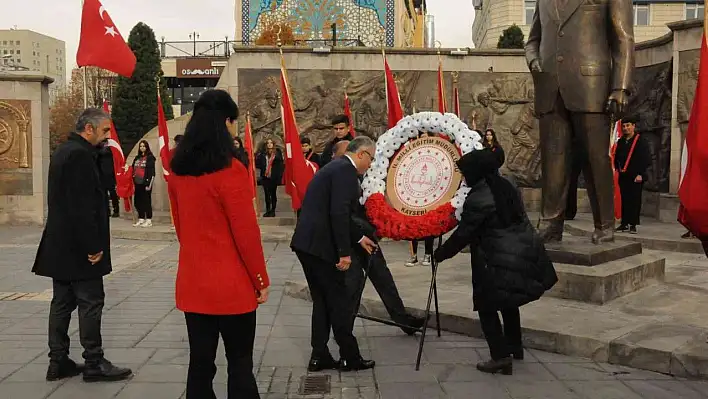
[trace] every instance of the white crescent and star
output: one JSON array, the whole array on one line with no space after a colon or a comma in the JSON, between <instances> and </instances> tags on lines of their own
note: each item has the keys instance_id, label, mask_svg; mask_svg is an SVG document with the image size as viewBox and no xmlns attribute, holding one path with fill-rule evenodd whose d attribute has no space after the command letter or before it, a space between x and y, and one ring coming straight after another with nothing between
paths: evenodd
<instances>
[{"instance_id":1,"label":"white crescent and star","mask_svg":"<svg viewBox=\"0 0 708 399\"><path fill-rule=\"evenodd\" d=\"M112 37L116 37L119 33L116 31L114 26L105 26L106 31L104 35L109 35L109 33ZM99 16L101 20L105 22L104 15L105 12L106 13L105 8L101 5L99 9Z\"/></svg>"}]
</instances>

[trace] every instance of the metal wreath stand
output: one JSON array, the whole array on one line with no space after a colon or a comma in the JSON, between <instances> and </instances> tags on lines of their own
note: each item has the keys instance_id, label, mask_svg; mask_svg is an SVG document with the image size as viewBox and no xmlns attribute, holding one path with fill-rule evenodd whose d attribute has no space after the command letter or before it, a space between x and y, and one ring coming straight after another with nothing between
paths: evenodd
<instances>
[{"instance_id":1,"label":"metal wreath stand","mask_svg":"<svg viewBox=\"0 0 708 399\"><path fill-rule=\"evenodd\" d=\"M434 299L437 335L439 338L441 335L439 305L436 278L438 267L438 262L431 256L431 278L428 297L424 317L424 323L422 327L417 328L399 323L390 320L363 314L359 311L363 294L371 267L373 263L373 258L378 250L377 248L369 257L367 264L363 271L363 280L357 292L357 301L354 309L353 320L357 318L365 319L383 324L412 330L421 333L416 360L415 370L419 371L424 344L431 313L431 305ZM442 244L442 235L438 239L438 249Z\"/></svg>"}]
</instances>

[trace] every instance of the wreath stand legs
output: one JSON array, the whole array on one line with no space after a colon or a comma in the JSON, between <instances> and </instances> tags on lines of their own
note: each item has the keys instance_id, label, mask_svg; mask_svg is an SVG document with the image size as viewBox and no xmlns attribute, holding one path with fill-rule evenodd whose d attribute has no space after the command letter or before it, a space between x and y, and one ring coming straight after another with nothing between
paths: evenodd
<instances>
[{"instance_id":1,"label":"wreath stand legs","mask_svg":"<svg viewBox=\"0 0 708 399\"><path fill-rule=\"evenodd\" d=\"M401 328L407 328L421 333L416 361L415 371L419 370L426 333L431 314L431 305L434 299L437 335L441 337L439 308L436 278L437 270L438 266L435 260L431 258L431 281L424 319L424 324L421 328L416 328L390 320L372 316L364 315L359 311L363 294L371 267L373 263L372 256L369 256L369 261L364 269L364 273L360 287L356 293L356 304L354 308L352 326L357 317L363 319ZM438 247L442 242L442 237L439 237Z\"/></svg>"}]
</instances>

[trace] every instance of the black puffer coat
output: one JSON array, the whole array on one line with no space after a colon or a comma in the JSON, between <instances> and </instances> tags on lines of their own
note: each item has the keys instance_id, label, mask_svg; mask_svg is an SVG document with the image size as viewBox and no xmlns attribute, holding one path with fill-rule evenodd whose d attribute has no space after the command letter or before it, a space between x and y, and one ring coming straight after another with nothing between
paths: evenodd
<instances>
[{"instance_id":1,"label":"black puffer coat","mask_svg":"<svg viewBox=\"0 0 708 399\"><path fill-rule=\"evenodd\" d=\"M483 179L471 187L463 208L462 219L452 235L435 254L436 261L441 261L453 257L466 246L471 245L471 254L474 309L486 311L499 310L518 307L538 299L557 282L557 276L540 238L526 216L523 222L504 228L495 212L495 203L491 190Z\"/></svg>"}]
</instances>

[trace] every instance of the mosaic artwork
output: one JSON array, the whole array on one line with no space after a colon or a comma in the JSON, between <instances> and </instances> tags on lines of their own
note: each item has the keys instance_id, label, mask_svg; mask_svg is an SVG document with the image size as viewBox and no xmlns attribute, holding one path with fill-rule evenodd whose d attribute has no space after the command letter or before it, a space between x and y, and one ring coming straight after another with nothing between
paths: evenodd
<instances>
[{"instance_id":1,"label":"mosaic artwork","mask_svg":"<svg viewBox=\"0 0 708 399\"><path fill-rule=\"evenodd\" d=\"M394 32L394 0L242 0L242 32L244 42L253 42L258 38L263 28L263 21L269 19L288 22L293 28L296 40L330 40L332 35L331 25L336 23L338 40L351 41L359 39L368 47L393 46Z\"/></svg>"}]
</instances>

